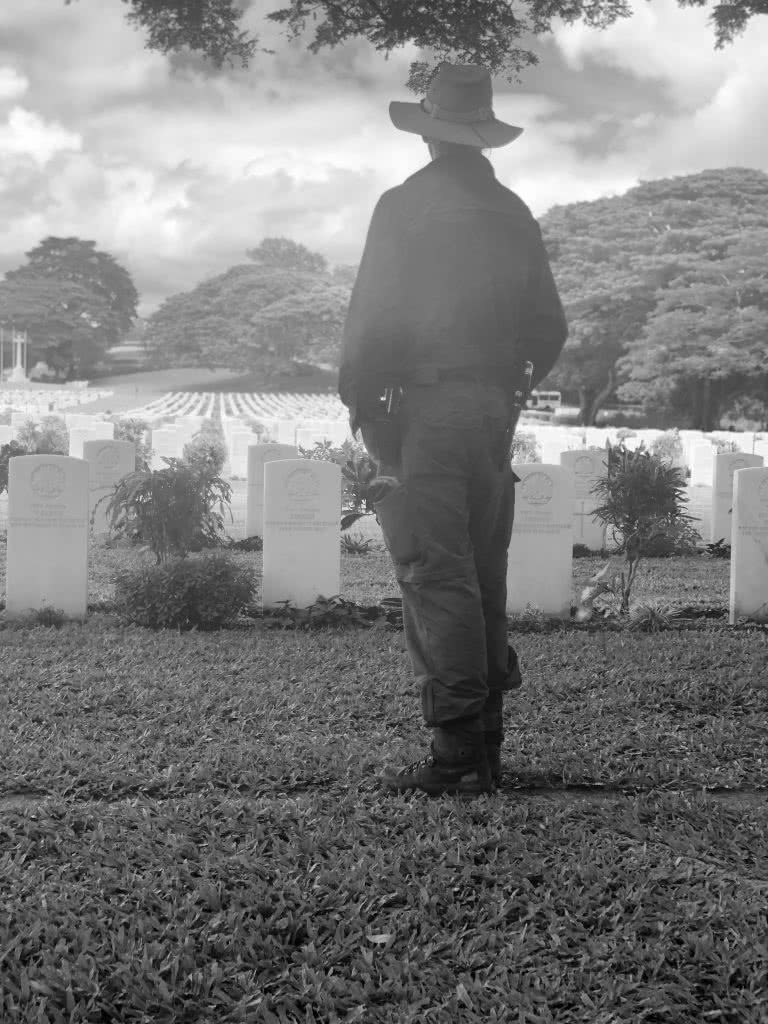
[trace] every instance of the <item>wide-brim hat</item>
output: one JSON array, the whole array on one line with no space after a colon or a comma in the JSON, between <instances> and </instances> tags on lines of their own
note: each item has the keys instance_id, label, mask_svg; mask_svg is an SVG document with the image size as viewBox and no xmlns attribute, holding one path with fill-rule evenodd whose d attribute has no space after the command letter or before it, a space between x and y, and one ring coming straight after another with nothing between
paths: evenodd
<instances>
[{"instance_id":1,"label":"wide-brim hat","mask_svg":"<svg viewBox=\"0 0 768 1024\"><path fill-rule=\"evenodd\" d=\"M489 71L481 65L454 65L443 61L438 67L428 87L426 97L420 103L392 101L389 108L390 117L396 128L432 139L485 148L501 147L517 139L524 129L503 122L495 118L492 105L492 83Z\"/></svg>"}]
</instances>

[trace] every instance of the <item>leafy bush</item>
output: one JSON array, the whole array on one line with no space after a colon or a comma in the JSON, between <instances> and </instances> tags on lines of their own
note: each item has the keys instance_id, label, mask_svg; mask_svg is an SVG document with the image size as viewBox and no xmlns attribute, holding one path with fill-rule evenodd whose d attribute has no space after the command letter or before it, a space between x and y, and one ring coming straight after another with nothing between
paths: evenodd
<instances>
[{"instance_id":1,"label":"leafy bush","mask_svg":"<svg viewBox=\"0 0 768 1024\"><path fill-rule=\"evenodd\" d=\"M650 452L659 460L668 464L673 464L682 460L684 449L677 429L664 432L652 442Z\"/></svg>"},{"instance_id":2,"label":"leafy bush","mask_svg":"<svg viewBox=\"0 0 768 1024\"><path fill-rule=\"evenodd\" d=\"M541 462L541 450L533 432L517 431L514 434L511 446L511 462L517 464L528 464Z\"/></svg>"},{"instance_id":3,"label":"leafy bush","mask_svg":"<svg viewBox=\"0 0 768 1024\"><path fill-rule=\"evenodd\" d=\"M267 432L266 426L261 420L254 418L246 418L245 421L246 426L260 437Z\"/></svg>"},{"instance_id":4,"label":"leafy bush","mask_svg":"<svg viewBox=\"0 0 768 1024\"><path fill-rule=\"evenodd\" d=\"M222 472L227 459L227 450L225 444L211 432L197 432L192 439L184 445L182 453L182 460L202 473L206 473L212 477L220 476Z\"/></svg>"},{"instance_id":5,"label":"leafy bush","mask_svg":"<svg viewBox=\"0 0 768 1024\"><path fill-rule=\"evenodd\" d=\"M588 557L592 556L593 552L589 547L581 543L578 542L573 544L572 551L572 557L576 559Z\"/></svg>"},{"instance_id":6,"label":"leafy bush","mask_svg":"<svg viewBox=\"0 0 768 1024\"><path fill-rule=\"evenodd\" d=\"M154 629L173 628L184 631L196 628L203 630L218 629L230 622L252 601L256 584L252 569L237 565L219 552L197 558L170 561L163 564L125 570L117 574L115 584L116 605L122 617L128 622Z\"/></svg>"},{"instance_id":7,"label":"leafy bush","mask_svg":"<svg viewBox=\"0 0 768 1024\"><path fill-rule=\"evenodd\" d=\"M360 532L350 535L345 534L341 539L342 552L353 555L369 554L372 541L364 538Z\"/></svg>"},{"instance_id":8,"label":"leafy bush","mask_svg":"<svg viewBox=\"0 0 768 1024\"><path fill-rule=\"evenodd\" d=\"M681 471L664 460L648 452L642 444L636 451L630 451L622 445L614 446L608 444L607 476L597 480L591 491L603 501L591 514L613 529L614 539L619 534L628 572L615 576L612 585L600 574L593 580L600 592L608 592L612 586L620 591L619 614L628 614L631 589L642 557L648 555L649 546L658 536L673 533L696 518L682 511L686 502L685 485Z\"/></svg>"},{"instance_id":9,"label":"leafy bush","mask_svg":"<svg viewBox=\"0 0 768 1024\"><path fill-rule=\"evenodd\" d=\"M69 455L69 433L64 419L59 416L45 416L39 424L28 420L19 430L17 434L17 441L24 447L26 454L50 454Z\"/></svg>"},{"instance_id":10,"label":"leafy bush","mask_svg":"<svg viewBox=\"0 0 768 1024\"><path fill-rule=\"evenodd\" d=\"M335 462L341 466L343 482L341 531L346 530L363 516L375 514L375 509L369 487L377 474L377 464L368 453L362 443L346 440L341 447L334 447L330 441L316 442L312 449L299 448L299 452L302 457Z\"/></svg>"},{"instance_id":11,"label":"leafy bush","mask_svg":"<svg viewBox=\"0 0 768 1024\"><path fill-rule=\"evenodd\" d=\"M9 474L9 459L15 456L28 454L25 448L15 439L0 447L0 494L7 490Z\"/></svg>"},{"instance_id":12,"label":"leafy bush","mask_svg":"<svg viewBox=\"0 0 768 1024\"><path fill-rule=\"evenodd\" d=\"M716 542L706 544L706 550L709 555L716 558L726 559L730 559L731 555L731 545L725 542L725 538L719 538Z\"/></svg>"},{"instance_id":13,"label":"leafy bush","mask_svg":"<svg viewBox=\"0 0 768 1024\"><path fill-rule=\"evenodd\" d=\"M114 423L114 440L131 441L135 447L135 470L140 471L149 471L151 450L146 438L149 426L147 421L137 418L121 418L116 415L111 415L108 420Z\"/></svg>"},{"instance_id":14,"label":"leafy bush","mask_svg":"<svg viewBox=\"0 0 768 1024\"><path fill-rule=\"evenodd\" d=\"M686 556L695 555L700 552L702 540L700 533L689 523L685 522L674 525L668 525L660 532L649 539L645 547L644 554L647 557L662 558L674 556Z\"/></svg>"},{"instance_id":15,"label":"leafy bush","mask_svg":"<svg viewBox=\"0 0 768 1024\"><path fill-rule=\"evenodd\" d=\"M127 536L137 542L146 544L155 556L158 564L172 556L186 557L194 539L200 535L215 541L224 527L223 513L225 504L229 506L231 491L230 485L219 477L177 459L162 458L168 467L162 470L138 470L120 479L113 493L101 499L108 502L106 512L111 531ZM213 511L218 502L220 513Z\"/></svg>"},{"instance_id":16,"label":"leafy bush","mask_svg":"<svg viewBox=\"0 0 768 1024\"><path fill-rule=\"evenodd\" d=\"M298 453L301 458L335 462L340 465L343 465L348 457L343 448L334 446L330 440L316 441L312 448L306 448L302 446L298 446Z\"/></svg>"},{"instance_id":17,"label":"leafy bush","mask_svg":"<svg viewBox=\"0 0 768 1024\"><path fill-rule=\"evenodd\" d=\"M632 612L629 621L630 628L641 632L656 633L670 626L673 615L673 611L670 605L656 602L643 603Z\"/></svg>"},{"instance_id":18,"label":"leafy bush","mask_svg":"<svg viewBox=\"0 0 768 1024\"><path fill-rule=\"evenodd\" d=\"M710 439L716 450L716 454L735 452L740 452L741 449L735 441L726 440L719 438L712 438Z\"/></svg>"}]
</instances>

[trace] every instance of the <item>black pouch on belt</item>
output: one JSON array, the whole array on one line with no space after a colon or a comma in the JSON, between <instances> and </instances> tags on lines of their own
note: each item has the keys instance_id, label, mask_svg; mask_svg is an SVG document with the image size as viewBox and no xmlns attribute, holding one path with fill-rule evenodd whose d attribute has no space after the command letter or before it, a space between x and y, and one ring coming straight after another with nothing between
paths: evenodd
<instances>
[{"instance_id":1,"label":"black pouch on belt","mask_svg":"<svg viewBox=\"0 0 768 1024\"><path fill-rule=\"evenodd\" d=\"M366 426L365 433L371 441L371 454L376 460L389 466L397 464L400 459L402 436L401 414L402 388L396 384L383 384L368 389L363 398L360 417Z\"/></svg>"}]
</instances>

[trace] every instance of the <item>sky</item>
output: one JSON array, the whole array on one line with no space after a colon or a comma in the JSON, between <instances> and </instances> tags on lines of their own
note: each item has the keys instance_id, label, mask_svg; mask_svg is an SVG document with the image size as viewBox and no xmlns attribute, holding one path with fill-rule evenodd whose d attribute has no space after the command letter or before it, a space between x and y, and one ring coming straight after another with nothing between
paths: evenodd
<instances>
[{"instance_id":1,"label":"sky","mask_svg":"<svg viewBox=\"0 0 768 1024\"><path fill-rule=\"evenodd\" d=\"M363 39L312 55L304 38L290 42L262 14L285 5L276 0L255 0L242 24L277 54L257 54L250 67L216 70L194 56L168 57L145 50L143 33L125 22L126 6L117 0L25 0L0 4L0 274L26 263L25 254L49 234L90 239L128 270L140 295L139 314L147 317L168 297L247 260L245 252L266 237L286 236L325 256L331 264L358 264L373 208L379 195L422 167L430 158L421 137L396 130L387 114L390 100L418 101L406 87L409 64L422 56L413 46L403 47L386 58ZM539 56L539 66L521 72L519 82L494 77L495 117L525 128L518 141L489 153L498 180L521 196L537 218L556 205L621 194L640 182L735 165L768 171L768 77L762 72L768 45L768 17L755 17L734 43L716 51L707 8L680 8L671 0L634 0L632 16L605 30L557 23L550 34L521 41Z\"/></svg>"}]
</instances>

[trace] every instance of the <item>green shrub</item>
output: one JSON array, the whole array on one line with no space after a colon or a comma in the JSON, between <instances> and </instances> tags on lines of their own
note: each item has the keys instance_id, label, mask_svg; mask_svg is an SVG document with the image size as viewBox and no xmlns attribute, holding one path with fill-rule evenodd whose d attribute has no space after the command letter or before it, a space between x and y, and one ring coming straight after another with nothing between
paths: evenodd
<instances>
[{"instance_id":1,"label":"green shrub","mask_svg":"<svg viewBox=\"0 0 768 1024\"><path fill-rule=\"evenodd\" d=\"M363 534L359 533L349 535L345 534L341 539L342 551L347 554L352 554L357 555L369 553L372 540L363 538Z\"/></svg>"},{"instance_id":2,"label":"green shrub","mask_svg":"<svg viewBox=\"0 0 768 1024\"><path fill-rule=\"evenodd\" d=\"M232 621L252 601L256 584L251 568L238 566L220 552L187 559L167 561L163 564L124 570L117 574L115 584L116 604L120 615L127 622L154 629L173 628L184 631L196 628L202 630L218 629Z\"/></svg>"},{"instance_id":3,"label":"green shrub","mask_svg":"<svg viewBox=\"0 0 768 1024\"><path fill-rule=\"evenodd\" d=\"M377 475L377 464L370 456L362 443L347 440L339 447L334 447L331 441L316 442L312 449L299 448L300 457L335 462L341 467L343 484L341 530L346 530L363 516L375 514L375 509L369 491L370 484Z\"/></svg>"},{"instance_id":4,"label":"green shrub","mask_svg":"<svg viewBox=\"0 0 768 1024\"><path fill-rule=\"evenodd\" d=\"M541 450L536 440L534 432L516 431L513 437L511 448L511 462L517 464L528 464L541 462Z\"/></svg>"},{"instance_id":5,"label":"green shrub","mask_svg":"<svg viewBox=\"0 0 768 1024\"><path fill-rule=\"evenodd\" d=\"M39 424L31 421L26 422L19 430L17 434L17 440L24 448L26 454L50 454L69 455L69 435L64 418L57 416L45 416Z\"/></svg>"},{"instance_id":6,"label":"green shrub","mask_svg":"<svg viewBox=\"0 0 768 1024\"><path fill-rule=\"evenodd\" d=\"M697 555L701 550L702 538L698 531L687 522L667 525L658 533L648 539L644 551L644 557L664 558L668 557Z\"/></svg>"},{"instance_id":7,"label":"green shrub","mask_svg":"<svg viewBox=\"0 0 768 1024\"><path fill-rule=\"evenodd\" d=\"M724 559L730 559L731 555L731 545L725 542L725 538L720 538L715 542L706 544L706 550L709 555L715 558Z\"/></svg>"},{"instance_id":8,"label":"green shrub","mask_svg":"<svg viewBox=\"0 0 768 1024\"><path fill-rule=\"evenodd\" d=\"M682 472L664 460L646 451L643 444L635 451L627 450L623 444L614 447L608 444L607 476L596 481L591 492L603 502L591 513L620 536L626 571L614 576L610 583L605 577L605 570L593 577L594 588L587 588L582 596L583 607L592 608L589 602L601 593L615 593L619 600L619 614L628 614L631 590L641 558L648 555L649 546L660 535L681 536L681 528L696 519L682 510L687 500Z\"/></svg>"},{"instance_id":9,"label":"green shrub","mask_svg":"<svg viewBox=\"0 0 768 1024\"><path fill-rule=\"evenodd\" d=\"M151 448L146 439L146 433L149 428L148 421L137 418L121 418L113 414L108 420L114 423L114 440L131 441L135 447L135 470L140 471L148 471L150 467Z\"/></svg>"},{"instance_id":10,"label":"green shrub","mask_svg":"<svg viewBox=\"0 0 768 1024\"><path fill-rule=\"evenodd\" d=\"M14 439L0 447L0 494L6 491L8 486L9 470L9 464L10 458L19 455L24 455L28 454L27 450L16 440Z\"/></svg>"},{"instance_id":11,"label":"green shrub","mask_svg":"<svg viewBox=\"0 0 768 1024\"><path fill-rule=\"evenodd\" d=\"M146 544L155 556L158 564L172 556L186 557L194 539L200 535L211 540L217 539L224 526L223 513L225 504L232 518L230 506L231 488L226 481L177 459L162 458L168 466L162 470L138 470L121 478L113 492L100 500L108 502L106 512L111 532L130 537L136 542ZM214 512L217 503L221 512Z\"/></svg>"},{"instance_id":12,"label":"green shrub","mask_svg":"<svg viewBox=\"0 0 768 1024\"><path fill-rule=\"evenodd\" d=\"M576 559L580 558L591 557L594 553L588 546L578 542L573 544L572 551L572 557Z\"/></svg>"},{"instance_id":13,"label":"green shrub","mask_svg":"<svg viewBox=\"0 0 768 1024\"><path fill-rule=\"evenodd\" d=\"M735 441L726 440L719 438L712 438L710 439L716 450L716 454L735 452L740 452L741 449Z\"/></svg>"},{"instance_id":14,"label":"green shrub","mask_svg":"<svg viewBox=\"0 0 768 1024\"><path fill-rule=\"evenodd\" d=\"M192 439L184 445L182 455L183 461L212 477L220 476L222 472L227 459L227 450L225 444L209 431L196 433Z\"/></svg>"},{"instance_id":15,"label":"green shrub","mask_svg":"<svg viewBox=\"0 0 768 1024\"><path fill-rule=\"evenodd\" d=\"M671 465L681 460L683 456L683 445L677 429L664 432L651 443L651 454L661 461Z\"/></svg>"}]
</instances>

